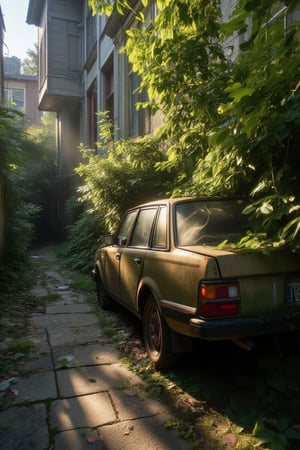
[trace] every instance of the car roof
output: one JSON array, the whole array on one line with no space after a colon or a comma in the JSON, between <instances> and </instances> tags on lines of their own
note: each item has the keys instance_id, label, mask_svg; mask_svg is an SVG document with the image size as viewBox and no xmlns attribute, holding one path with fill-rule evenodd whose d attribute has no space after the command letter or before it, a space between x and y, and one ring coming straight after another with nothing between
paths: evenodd
<instances>
[{"instance_id":1,"label":"car roof","mask_svg":"<svg viewBox=\"0 0 300 450\"><path fill-rule=\"evenodd\" d=\"M157 200L144 203L135 206L129 209L134 209L143 207L159 205L167 204L172 205L177 203L193 201L221 201L219 202L228 201L242 201L246 199L239 197L193 197L189 196L191 197L181 197L171 198L157 199Z\"/></svg>"}]
</instances>

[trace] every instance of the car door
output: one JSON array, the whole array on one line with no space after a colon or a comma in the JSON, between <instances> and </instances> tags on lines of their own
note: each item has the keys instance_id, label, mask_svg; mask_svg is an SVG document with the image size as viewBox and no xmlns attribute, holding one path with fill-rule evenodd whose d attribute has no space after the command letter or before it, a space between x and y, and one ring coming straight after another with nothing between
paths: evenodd
<instances>
[{"instance_id":1,"label":"car door","mask_svg":"<svg viewBox=\"0 0 300 450\"><path fill-rule=\"evenodd\" d=\"M121 301L120 276L120 263L124 249L126 249L132 230L134 224L139 210L134 210L127 213L123 219L119 229L114 237L114 245L105 248L106 257L105 260L105 286L109 294L113 297Z\"/></svg>"},{"instance_id":2,"label":"car door","mask_svg":"<svg viewBox=\"0 0 300 450\"><path fill-rule=\"evenodd\" d=\"M137 218L130 242L126 249L123 249L120 261L120 285L122 302L124 302L125 306L131 310L136 312L136 296L138 284L142 273L145 255L148 250L149 252L149 244L154 221L157 213L157 206L141 209Z\"/></svg>"}]
</instances>

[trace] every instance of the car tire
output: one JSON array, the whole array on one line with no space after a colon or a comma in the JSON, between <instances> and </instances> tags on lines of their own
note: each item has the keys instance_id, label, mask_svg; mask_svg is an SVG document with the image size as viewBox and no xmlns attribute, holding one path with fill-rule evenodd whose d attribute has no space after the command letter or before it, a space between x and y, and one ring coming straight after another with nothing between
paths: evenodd
<instances>
[{"instance_id":1,"label":"car tire","mask_svg":"<svg viewBox=\"0 0 300 450\"><path fill-rule=\"evenodd\" d=\"M100 306L103 310L109 310L113 309L113 301L108 295L104 287L99 273L97 271L96 282L96 289L98 302Z\"/></svg>"},{"instance_id":2,"label":"car tire","mask_svg":"<svg viewBox=\"0 0 300 450\"><path fill-rule=\"evenodd\" d=\"M172 352L171 332L160 312L153 297L154 296L149 296L146 301L146 302L143 314L143 334L145 347L149 357L154 364L155 369L165 369L170 368L176 364L177 359L176 355Z\"/></svg>"}]
</instances>

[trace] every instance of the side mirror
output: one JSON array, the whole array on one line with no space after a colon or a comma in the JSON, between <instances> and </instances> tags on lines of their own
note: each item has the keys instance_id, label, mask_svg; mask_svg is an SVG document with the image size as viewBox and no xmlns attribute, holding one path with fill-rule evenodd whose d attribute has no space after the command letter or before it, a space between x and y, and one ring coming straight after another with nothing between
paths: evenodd
<instances>
[{"instance_id":1,"label":"side mirror","mask_svg":"<svg viewBox=\"0 0 300 450\"><path fill-rule=\"evenodd\" d=\"M102 235L98 240L99 245L102 247L113 245L113 236L111 235Z\"/></svg>"}]
</instances>

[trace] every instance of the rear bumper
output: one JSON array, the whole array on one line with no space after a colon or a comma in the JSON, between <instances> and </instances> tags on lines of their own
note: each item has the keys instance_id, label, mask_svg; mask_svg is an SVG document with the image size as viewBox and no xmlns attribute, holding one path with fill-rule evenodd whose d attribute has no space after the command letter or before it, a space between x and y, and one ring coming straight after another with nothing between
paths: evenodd
<instances>
[{"instance_id":1,"label":"rear bumper","mask_svg":"<svg viewBox=\"0 0 300 450\"><path fill-rule=\"evenodd\" d=\"M192 336L195 337L207 340L216 340L231 339L263 335L278 334L283 332L292 331L296 329L300 329L300 311L291 315L287 315L264 318L237 318L208 320L204 320L197 318L191 318L189 322L189 329Z\"/></svg>"}]
</instances>

